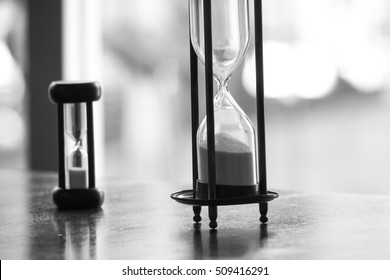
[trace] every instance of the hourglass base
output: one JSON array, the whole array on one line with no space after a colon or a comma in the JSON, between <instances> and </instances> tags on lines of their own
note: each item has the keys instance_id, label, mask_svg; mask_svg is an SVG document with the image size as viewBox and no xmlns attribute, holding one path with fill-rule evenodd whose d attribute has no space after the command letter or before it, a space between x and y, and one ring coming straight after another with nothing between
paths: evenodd
<instances>
[{"instance_id":1,"label":"hourglass base","mask_svg":"<svg viewBox=\"0 0 390 280\"><path fill-rule=\"evenodd\" d=\"M56 187L52 191L52 196L54 204L60 209L67 210L73 210L84 209L99 208L103 204L104 200L104 193L101 189L97 188L81 189L67 189Z\"/></svg>"},{"instance_id":2,"label":"hourglass base","mask_svg":"<svg viewBox=\"0 0 390 280\"><path fill-rule=\"evenodd\" d=\"M258 203L260 204L267 203L279 197L278 193L271 191L267 191L267 194L261 194L257 193L254 195L226 198L222 198L213 200L205 198L196 197L195 199L193 196L193 190L182 190L171 194L170 197L174 200L180 203L195 206L226 206L230 205L253 204Z\"/></svg>"},{"instance_id":3,"label":"hourglass base","mask_svg":"<svg viewBox=\"0 0 390 280\"><path fill-rule=\"evenodd\" d=\"M268 221L267 215L268 209L268 202L269 202L279 197L278 193L269 191L265 194L259 194L256 190L254 194L245 195L225 197L221 197L214 199L208 199L207 197L201 198L198 193L194 199L194 190L183 190L171 194L171 198L178 202L183 204L192 205L193 207L194 216L193 220L198 224L201 220L200 211L201 213L201 206L208 206L209 210L209 215L210 221L209 225L211 229L215 229L217 226L217 207L220 206L250 204L259 203L260 222L264 224Z\"/></svg>"}]
</instances>

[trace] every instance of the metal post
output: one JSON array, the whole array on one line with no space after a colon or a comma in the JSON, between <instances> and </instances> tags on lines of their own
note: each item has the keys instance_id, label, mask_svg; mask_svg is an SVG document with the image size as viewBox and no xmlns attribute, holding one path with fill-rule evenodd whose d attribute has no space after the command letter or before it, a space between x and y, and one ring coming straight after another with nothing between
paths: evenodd
<instances>
[{"instance_id":1,"label":"metal post","mask_svg":"<svg viewBox=\"0 0 390 280\"><path fill-rule=\"evenodd\" d=\"M216 178L215 145L214 111L213 94L213 72L212 49L212 23L211 0L204 0L204 20L205 62L206 94L207 123L207 136L208 158L208 174L209 200L216 200ZM217 228L217 206L209 206L210 228Z\"/></svg>"},{"instance_id":2,"label":"metal post","mask_svg":"<svg viewBox=\"0 0 390 280\"><path fill-rule=\"evenodd\" d=\"M197 150L197 132L199 125L199 108L198 85L198 60L197 55L192 45L191 40L191 24L189 21L190 53L190 67L191 89L191 111L192 133L192 164L193 182L192 180L193 188L193 198L196 199L196 186L198 178L198 173ZM193 206L194 215L193 219L196 223L201 221L200 211L201 213L201 206ZM190 9L190 0L189 1L189 11Z\"/></svg>"},{"instance_id":3,"label":"metal post","mask_svg":"<svg viewBox=\"0 0 390 280\"><path fill-rule=\"evenodd\" d=\"M88 102L87 103L87 128L88 160L88 168L89 184L89 188L95 188L96 183L95 182L95 161L94 140L94 132L93 111L93 106L92 101Z\"/></svg>"},{"instance_id":4,"label":"metal post","mask_svg":"<svg viewBox=\"0 0 390 280\"><path fill-rule=\"evenodd\" d=\"M266 149L265 126L264 93L263 60L263 44L262 21L262 0L254 0L255 29L255 45L256 67L256 88L257 110L257 119L258 141L259 176L259 193L263 195L267 194L267 185L266 162ZM260 221L264 223L269 219L266 217L268 209L268 203L260 203L259 207L261 215Z\"/></svg>"}]
</instances>

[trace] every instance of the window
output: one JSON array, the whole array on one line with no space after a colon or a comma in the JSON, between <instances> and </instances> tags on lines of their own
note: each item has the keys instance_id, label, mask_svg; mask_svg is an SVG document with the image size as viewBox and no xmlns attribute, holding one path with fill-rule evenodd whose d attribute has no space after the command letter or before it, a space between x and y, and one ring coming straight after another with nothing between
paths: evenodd
<instances>
[{"instance_id":1,"label":"window","mask_svg":"<svg viewBox=\"0 0 390 280\"><path fill-rule=\"evenodd\" d=\"M26 22L25 5L24 1L20 0L14 1L1 0L0 3L0 99L0 167L22 168L26 166L25 149L26 122L25 119L25 79L24 75L26 60L24 49L25 47L25 26Z\"/></svg>"}]
</instances>

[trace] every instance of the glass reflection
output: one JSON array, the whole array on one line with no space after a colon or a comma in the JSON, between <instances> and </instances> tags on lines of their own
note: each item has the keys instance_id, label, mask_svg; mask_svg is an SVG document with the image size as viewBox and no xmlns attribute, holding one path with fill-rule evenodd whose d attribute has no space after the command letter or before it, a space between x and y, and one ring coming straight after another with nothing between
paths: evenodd
<instances>
[{"instance_id":1,"label":"glass reflection","mask_svg":"<svg viewBox=\"0 0 390 280\"><path fill-rule=\"evenodd\" d=\"M61 241L61 250L64 259L98 259L97 250L97 232L102 219L104 219L104 214L102 209L92 209L94 210L63 212L59 211L55 211L53 215L53 223L55 231Z\"/></svg>"}]
</instances>

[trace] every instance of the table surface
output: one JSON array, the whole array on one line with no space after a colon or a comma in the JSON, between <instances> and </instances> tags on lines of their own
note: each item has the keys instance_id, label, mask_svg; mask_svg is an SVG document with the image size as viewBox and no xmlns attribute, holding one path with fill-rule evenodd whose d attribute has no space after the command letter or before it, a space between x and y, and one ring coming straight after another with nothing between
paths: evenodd
<instances>
[{"instance_id":1,"label":"table surface","mask_svg":"<svg viewBox=\"0 0 390 280\"><path fill-rule=\"evenodd\" d=\"M280 197L269 204L269 224L260 226L258 204L219 207L218 227L216 231L208 229L207 209L203 206L202 213L203 223L197 226L192 221L192 207L180 204L170 199L170 192L190 187L158 182L132 183L116 180L102 180L106 198L102 208L96 210L70 211L58 211L51 201L51 192L57 181L55 174L0 169L0 259L182 259L390 259L390 196L362 194L314 193L299 193L280 191Z\"/></svg>"}]
</instances>

